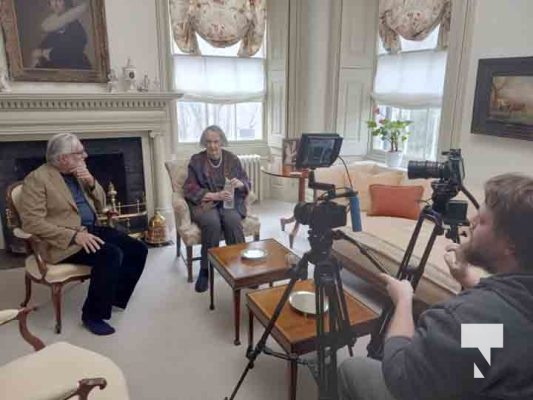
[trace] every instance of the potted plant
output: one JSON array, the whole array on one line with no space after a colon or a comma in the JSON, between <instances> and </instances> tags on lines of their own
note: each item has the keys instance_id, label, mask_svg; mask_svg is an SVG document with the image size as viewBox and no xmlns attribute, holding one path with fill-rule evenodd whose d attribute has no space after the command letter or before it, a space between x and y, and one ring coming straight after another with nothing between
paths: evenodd
<instances>
[{"instance_id":1,"label":"potted plant","mask_svg":"<svg viewBox=\"0 0 533 400\"><path fill-rule=\"evenodd\" d=\"M367 121L367 125L371 130L372 136L379 136L382 140L390 143L390 147L386 157L387 166L392 167L398 167L401 163L403 154L399 147L399 143L406 141L410 133L406 128L413 122L408 120L403 121L401 120L391 120L379 115L379 109L376 109L375 113L378 117L377 120L371 120Z\"/></svg>"}]
</instances>

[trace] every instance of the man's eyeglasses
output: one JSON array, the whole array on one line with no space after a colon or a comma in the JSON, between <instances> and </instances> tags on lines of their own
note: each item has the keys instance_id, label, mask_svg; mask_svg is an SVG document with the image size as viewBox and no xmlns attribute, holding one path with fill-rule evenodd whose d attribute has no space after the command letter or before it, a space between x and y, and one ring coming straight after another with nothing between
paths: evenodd
<instances>
[{"instance_id":1,"label":"man's eyeglasses","mask_svg":"<svg viewBox=\"0 0 533 400\"><path fill-rule=\"evenodd\" d=\"M68 153L68 154L75 155L82 155L87 154L85 149L83 149L83 150L75 152Z\"/></svg>"}]
</instances>

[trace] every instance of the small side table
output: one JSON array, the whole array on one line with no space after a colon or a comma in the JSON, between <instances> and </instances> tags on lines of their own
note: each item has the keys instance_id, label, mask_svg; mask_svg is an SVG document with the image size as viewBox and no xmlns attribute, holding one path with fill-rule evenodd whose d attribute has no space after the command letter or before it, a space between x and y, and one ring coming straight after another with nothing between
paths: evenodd
<instances>
[{"instance_id":1,"label":"small side table","mask_svg":"<svg viewBox=\"0 0 533 400\"><path fill-rule=\"evenodd\" d=\"M307 317L293 309L287 301L281 313L272 330L271 335L287 354L296 355L302 355L316 350L316 317ZM283 285L275 287L251 292L246 295L249 314L248 345L253 347L253 322L255 317L266 328L287 286ZM370 334L379 315L344 290L351 327L357 336ZM297 374L297 362L288 360L289 389L288 398L292 400L296 400ZM311 279L295 283L294 290L304 290L314 292L314 283ZM329 326L326 317L326 326Z\"/></svg>"},{"instance_id":2,"label":"small side table","mask_svg":"<svg viewBox=\"0 0 533 400\"><path fill-rule=\"evenodd\" d=\"M212 248L208 250L208 256L210 267L210 309L214 310L214 270L215 268L231 287L233 291L234 305L235 338L233 343L240 346L240 316L241 288L254 287L267 283L270 283L289 278L288 273L291 266L288 261L288 254L295 254L273 238L264 240L250 242L227 246ZM246 249L261 249L269 253L266 258L259 260L246 260L241 258L241 252Z\"/></svg>"},{"instance_id":3,"label":"small side table","mask_svg":"<svg viewBox=\"0 0 533 400\"><path fill-rule=\"evenodd\" d=\"M273 166L261 169L265 174L277 177L298 179L298 202L305 202L305 196L306 180L308 177L308 170L297 170L293 167L289 165L283 165L276 168ZM290 248L292 249L294 240L299 228L299 223L295 219L294 214L293 216L280 218L281 230L285 231L285 225L295 222L293 229L289 235Z\"/></svg>"}]
</instances>

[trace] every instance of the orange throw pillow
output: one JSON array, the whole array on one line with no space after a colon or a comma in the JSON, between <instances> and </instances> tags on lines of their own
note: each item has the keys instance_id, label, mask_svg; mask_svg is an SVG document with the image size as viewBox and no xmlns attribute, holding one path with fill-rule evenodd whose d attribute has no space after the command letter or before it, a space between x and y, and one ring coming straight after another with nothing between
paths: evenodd
<instances>
[{"instance_id":1,"label":"orange throw pillow","mask_svg":"<svg viewBox=\"0 0 533 400\"><path fill-rule=\"evenodd\" d=\"M367 215L372 216L382 216L397 217L417 220L421 207L421 201L424 190L423 186L401 186L379 185L370 185L369 190L371 204Z\"/></svg>"}]
</instances>

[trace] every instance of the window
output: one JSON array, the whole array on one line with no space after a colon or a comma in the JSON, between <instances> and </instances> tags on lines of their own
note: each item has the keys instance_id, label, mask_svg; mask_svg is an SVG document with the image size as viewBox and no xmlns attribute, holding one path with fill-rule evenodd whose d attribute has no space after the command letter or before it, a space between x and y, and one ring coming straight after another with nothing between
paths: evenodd
<instances>
[{"instance_id":1,"label":"window","mask_svg":"<svg viewBox=\"0 0 533 400\"><path fill-rule=\"evenodd\" d=\"M440 123L441 105L447 55L444 50L436 50L439 27L437 27L424 41L411 41L400 38L402 51L397 54L387 54L378 38L378 53L377 66L372 96L376 105L379 109L381 115L387 118L407 120L413 121L409 128L410 134L409 139L401 145L407 159L424 159L435 160L437 156L438 139ZM387 144L382 142L380 138L373 138L371 144L372 150L384 151L388 150Z\"/></svg>"},{"instance_id":2,"label":"window","mask_svg":"<svg viewBox=\"0 0 533 400\"><path fill-rule=\"evenodd\" d=\"M265 60L264 45L253 57L247 58L236 57L240 43L226 48L215 48L197 36L202 56L193 56L182 53L173 41L174 83L175 89L185 94L177 103L178 136L180 142L198 142L201 133L207 125L218 124L225 132L229 141L239 141L259 140L263 138L263 114L265 91Z\"/></svg>"}]
</instances>

